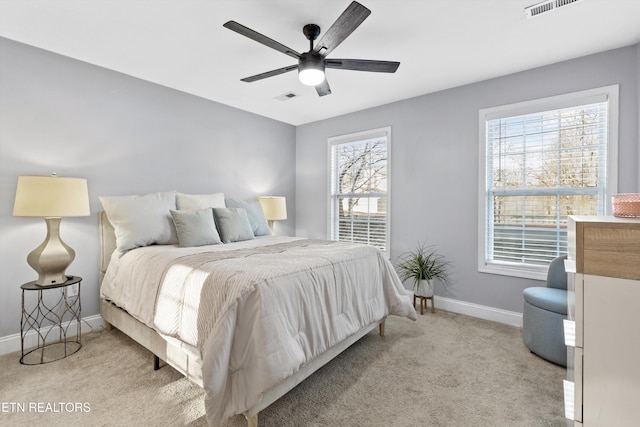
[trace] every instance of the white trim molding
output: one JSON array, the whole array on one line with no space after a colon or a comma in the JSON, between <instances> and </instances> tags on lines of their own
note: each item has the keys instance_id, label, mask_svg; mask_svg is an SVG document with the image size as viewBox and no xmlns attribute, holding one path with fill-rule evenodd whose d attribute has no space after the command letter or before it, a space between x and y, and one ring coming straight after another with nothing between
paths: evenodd
<instances>
[{"instance_id":1,"label":"white trim molding","mask_svg":"<svg viewBox=\"0 0 640 427\"><path fill-rule=\"evenodd\" d=\"M436 309L439 309L478 318L497 322L521 328L522 326L522 313L515 312L458 300L437 296L433 299L436 301Z\"/></svg>"},{"instance_id":2,"label":"white trim molding","mask_svg":"<svg viewBox=\"0 0 640 427\"><path fill-rule=\"evenodd\" d=\"M0 337L0 355L3 355L15 352L19 352L21 349L21 333ZM105 328L102 316L100 314L82 318L81 322L85 325L89 325L89 330L86 330L83 326L82 331L83 334ZM36 348L38 339L37 334L34 330L29 330L25 337L25 349ZM66 322L63 326L71 331L76 326L76 321L71 322ZM21 358L18 354L17 359Z\"/></svg>"}]
</instances>

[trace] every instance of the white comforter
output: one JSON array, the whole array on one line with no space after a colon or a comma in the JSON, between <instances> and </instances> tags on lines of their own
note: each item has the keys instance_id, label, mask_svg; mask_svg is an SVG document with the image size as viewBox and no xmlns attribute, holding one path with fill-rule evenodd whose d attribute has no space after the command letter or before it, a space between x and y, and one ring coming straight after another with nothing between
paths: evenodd
<instances>
[{"instance_id":1,"label":"white comforter","mask_svg":"<svg viewBox=\"0 0 640 427\"><path fill-rule=\"evenodd\" d=\"M183 347L202 360L203 385L207 392L205 403L209 425L221 425L228 417L244 412L260 402L262 394L297 372L299 368L357 331L392 314L416 319L415 311L390 262L376 249L361 245L270 236L240 243L192 248L179 248L175 246L152 246L114 254L102 284L101 294L170 340L179 342Z\"/></svg>"}]
</instances>

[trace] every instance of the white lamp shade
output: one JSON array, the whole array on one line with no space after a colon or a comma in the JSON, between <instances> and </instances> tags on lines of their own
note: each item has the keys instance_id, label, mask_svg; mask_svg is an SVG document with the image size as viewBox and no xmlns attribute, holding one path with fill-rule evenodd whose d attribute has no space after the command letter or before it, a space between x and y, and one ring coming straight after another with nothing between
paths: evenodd
<instances>
[{"instance_id":1,"label":"white lamp shade","mask_svg":"<svg viewBox=\"0 0 640 427\"><path fill-rule=\"evenodd\" d=\"M90 212L87 185L86 179L51 176L19 176L14 205L13 216L36 217L56 217L79 216L89 216Z\"/></svg>"},{"instance_id":2,"label":"white lamp shade","mask_svg":"<svg viewBox=\"0 0 640 427\"><path fill-rule=\"evenodd\" d=\"M268 221L281 220L287 219L286 201L286 197L276 196L270 196L266 197L258 197L261 204L265 217Z\"/></svg>"}]
</instances>

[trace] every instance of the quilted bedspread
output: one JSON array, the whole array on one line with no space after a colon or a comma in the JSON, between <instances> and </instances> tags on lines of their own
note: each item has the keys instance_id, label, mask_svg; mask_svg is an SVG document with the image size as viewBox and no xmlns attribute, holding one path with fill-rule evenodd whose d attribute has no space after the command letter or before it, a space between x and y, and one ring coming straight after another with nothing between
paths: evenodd
<instances>
[{"instance_id":1,"label":"quilted bedspread","mask_svg":"<svg viewBox=\"0 0 640 427\"><path fill-rule=\"evenodd\" d=\"M149 246L113 256L101 288L101 294L168 339L181 343L185 349L202 360L203 385L207 393L205 401L208 423L219 426L229 417L243 412L259 403L263 394L297 372L305 364L359 330L392 314L416 319L415 311L391 264L377 249L357 244L271 236L232 244L187 248L172 246Z\"/></svg>"}]
</instances>

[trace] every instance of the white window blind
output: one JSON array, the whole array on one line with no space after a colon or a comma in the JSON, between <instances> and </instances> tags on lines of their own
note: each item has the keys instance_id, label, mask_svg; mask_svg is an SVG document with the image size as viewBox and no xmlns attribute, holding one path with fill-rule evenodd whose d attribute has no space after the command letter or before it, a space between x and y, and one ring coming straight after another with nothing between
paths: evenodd
<instances>
[{"instance_id":1,"label":"white window blind","mask_svg":"<svg viewBox=\"0 0 640 427\"><path fill-rule=\"evenodd\" d=\"M600 101L516 115L496 114L500 117L485 120L485 162L484 221L484 265L497 265L540 272L555 257L567 253L567 216L572 215L604 215L607 206L608 148L609 104L605 96Z\"/></svg>"},{"instance_id":2,"label":"white window blind","mask_svg":"<svg viewBox=\"0 0 640 427\"><path fill-rule=\"evenodd\" d=\"M388 246L389 227L388 196L389 167L388 166L390 129L387 128L329 139L330 151L330 238L334 240L361 243L376 247L385 252Z\"/></svg>"}]
</instances>

